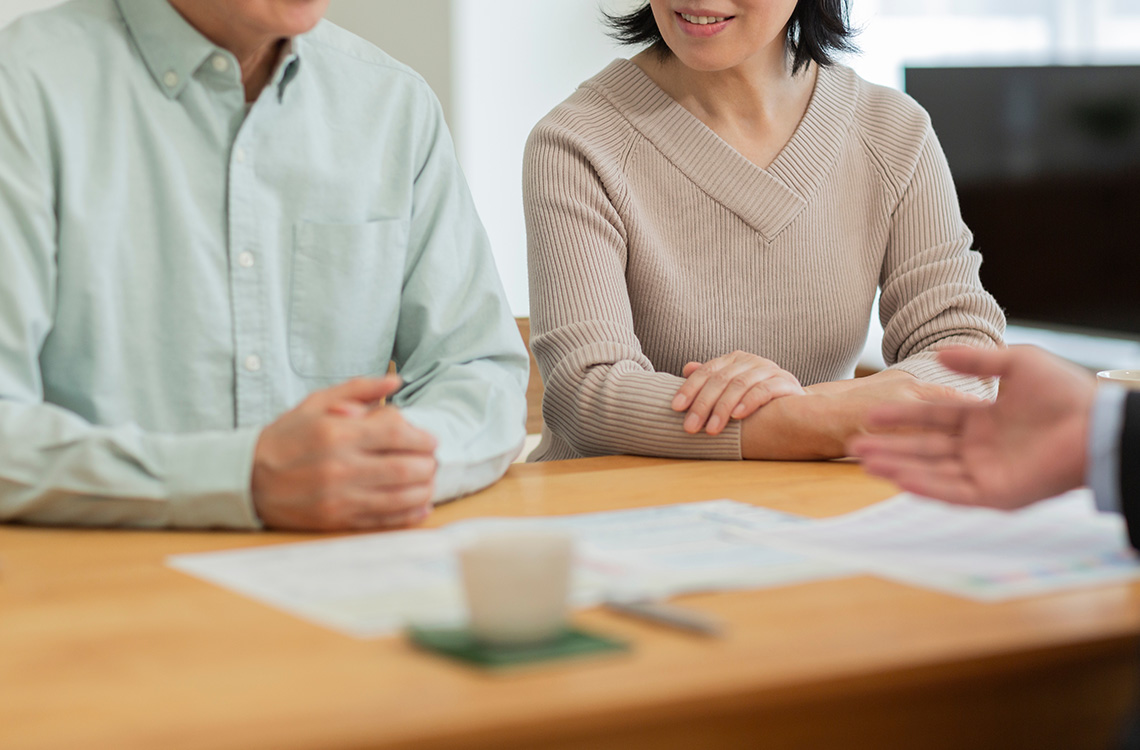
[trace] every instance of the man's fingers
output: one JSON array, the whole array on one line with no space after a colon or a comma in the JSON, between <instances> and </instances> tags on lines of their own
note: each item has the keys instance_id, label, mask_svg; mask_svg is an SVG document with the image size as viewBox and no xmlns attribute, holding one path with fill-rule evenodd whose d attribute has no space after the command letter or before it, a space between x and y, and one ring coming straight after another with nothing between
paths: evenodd
<instances>
[{"instance_id":1,"label":"man's fingers","mask_svg":"<svg viewBox=\"0 0 1140 750\"><path fill-rule=\"evenodd\" d=\"M390 374L382 377L356 378L312 394L307 398L305 403L315 408L326 411L334 407L343 412L353 412L352 404L367 405L380 401L394 394L402 384L402 380L398 375Z\"/></svg>"},{"instance_id":2,"label":"man's fingers","mask_svg":"<svg viewBox=\"0 0 1140 750\"><path fill-rule=\"evenodd\" d=\"M325 411L331 415L346 417L362 417L367 415L374 406L354 401L341 401L330 404Z\"/></svg>"},{"instance_id":3,"label":"man's fingers","mask_svg":"<svg viewBox=\"0 0 1140 750\"><path fill-rule=\"evenodd\" d=\"M367 451L384 452L433 453L437 446L437 440L428 432L412 425L405 420L396 408L385 407L373 411L361 419L364 433L359 444L360 448Z\"/></svg>"},{"instance_id":4,"label":"man's fingers","mask_svg":"<svg viewBox=\"0 0 1140 750\"><path fill-rule=\"evenodd\" d=\"M430 483L434 478L437 468L437 463L434 457L429 454L419 453L386 453L366 456L356 466L360 476L357 484L370 490L386 490Z\"/></svg>"},{"instance_id":5,"label":"man's fingers","mask_svg":"<svg viewBox=\"0 0 1140 750\"><path fill-rule=\"evenodd\" d=\"M382 529L399 529L419 524L430 516L433 506L429 503L420 506L396 515L384 515L371 519L366 519L369 528Z\"/></svg>"},{"instance_id":6,"label":"man's fingers","mask_svg":"<svg viewBox=\"0 0 1140 750\"><path fill-rule=\"evenodd\" d=\"M970 409L985 408L985 403L977 405L964 403L934 402L912 402L896 403L888 402L873 407L868 413L865 426L872 431L904 428L928 430L950 433L956 433Z\"/></svg>"},{"instance_id":7,"label":"man's fingers","mask_svg":"<svg viewBox=\"0 0 1140 750\"><path fill-rule=\"evenodd\" d=\"M981 349L969 347L952 347L939 351L938 356L939 361L944 365L961 373L985 377L1000 377L1007 374L1012 361L1012 355L1011 350L1005 348L987 349Z\"/></svg>"},{"instance_id":8,"label":"man's fingers","mask_svg":"<svg viewBox=\"0 0 1140 750\"><path fill-rule=\"evenodd\" d=\"M891 454L868 456L860 462L867 473L890 480L906 491L952 503L970 505L976 504L979 496L977 488L959 462L949 459L926 459Z\"/></svg>"},{"instance_id":9,"label":"man's fingers","mask_svg":"<svg viewBox=\"0 0 1140 750\"><path fill-rule=\"evenodd\" d=\"M372 493L360 498L349 521L350 527L358 529L376 529L399 528L420 522L428 516L432 509L431 498L434 487L430 484Z\"/></svg>"},{"instance_id":10,"label":"man's fingers","mask_svg":"<svg viewBox=\"0 0 1140 750\"><path fill-rule=\"evenodd\" d=\"M961 445L959 440L949 434L933 432L920 433L861 435L850 440L849 450L853 456L885 456L914 457L931 459L960 456Z\"/></svg>"}]
</instances>

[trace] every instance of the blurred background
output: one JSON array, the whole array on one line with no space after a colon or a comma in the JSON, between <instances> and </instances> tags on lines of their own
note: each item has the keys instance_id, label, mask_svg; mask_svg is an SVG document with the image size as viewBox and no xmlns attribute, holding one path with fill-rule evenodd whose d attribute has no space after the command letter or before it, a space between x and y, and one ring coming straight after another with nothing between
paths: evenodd
<instances>
[{"instance_id":1,"label":"blurred background","mask_svg":"<svg viewBox=\"0 0 1140 750\"><path fill-rule=\"evenodd\" d=\"M964 214L985 257L983 280L1012 318L1011 341L1037 343L1091 367L1140 367L1140 0L853 0L851 8L861 53L844 60L868 80L908 91L928 109L954 172ZM516 316L529 313L520 177L523 145L534 122L615 57L631 55L606 38L600 19L602 11L625 11L640 4L634 0L332 0L328 18L373 42L423 74L441 100ZM0 6L0 27L22 13L51 6L58 0L5 0ZM877 329L872 324L865 361L877 364Z\"/></svg>"}]
</instances>

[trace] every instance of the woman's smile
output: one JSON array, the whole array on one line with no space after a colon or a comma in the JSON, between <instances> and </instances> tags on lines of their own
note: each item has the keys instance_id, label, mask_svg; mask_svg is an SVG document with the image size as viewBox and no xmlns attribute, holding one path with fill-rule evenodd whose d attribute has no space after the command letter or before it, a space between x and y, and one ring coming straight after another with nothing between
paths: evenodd
<instances>
[{"instance_id":1,"label":"woman's smile","mask_svg":"<svg viewBox=\"0 0 1140 750\"><path fill-rule=\"evenodd\" d=\"M674 17L680 30L687 35L698 37L711 37L721 32L734 20L734 16L718 15L712 12L703 10L687 10L674 12Z\"/></svg>"}]
</instances>

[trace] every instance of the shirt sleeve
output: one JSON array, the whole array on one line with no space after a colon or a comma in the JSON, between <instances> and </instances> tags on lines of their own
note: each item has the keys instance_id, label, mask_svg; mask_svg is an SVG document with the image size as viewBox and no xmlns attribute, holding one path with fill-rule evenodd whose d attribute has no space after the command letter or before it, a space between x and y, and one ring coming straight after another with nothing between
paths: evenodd
<instances>
[{"instance_id":1,"label":"shirt sleeve","mask_svg":"<svg viewBox=\"0 0 1140 750\"><path fill-rule=\"evenodd\" d=\"M626 230L611 197L579 138L561 127L541 122L529 138L524 159L524 204L527 228L532 324L532 347L545 384L543 414L546 425L581 456L630 454L680 458L741 459L740 421L734 420L717 436L686 433L683 428L684 413L672 411L670 403L685 379L670 373L656 372L636 336L625 274L627 243Z\"/></svg>"},{"instance_id":2,"label":"shirt sleeve","mask_svg":"<svg viewBox=\"0 0 1140 750\"><path fill-rule=\"evenodd\" d=\"M504 294L485 233L462 174L437 100L429 97L420 169L415 181L409 243L394 353L397 369L407 385L392 400L409 422L433 434L438 439L435 502L440 502L482 489L499 479L519 452L525 437L526 387L529 359Z\"/></svg>"},{"instance_id":3,"label":"shirt sleeve","mask_svg":"<svg viewBox=\"0 0 1140 750\"><path fill-rule=\"evenodd\" d=\"M1102 512L1121 512L1120 481L1121 444L1126 390L1115 386L1107 385L1099 387L1091 410L1088 440L1088 460L1086 464L1086 484L1093 490L1096 506Z\"/></svg>"},{"instance_id":4,"label":"shirt sleeve","mask_svg":"<svg viewBox=\"0 0 1140 750\"><path fill-rule=\"evenodd\" d=\"M98 426L45 400L38 355L53 326L56 280L56 198L48 130L37 114L39 104L29 84L0 62L0 434L0 520L50 524L119 525L149 527L208 527L255 528L259 525L250 498L250 475L256 430L178 435L147 433L134 425Z\"/></svg>"},{"instance_id":5,"label":"shirt sleeve","mask_svg":"<svg viewBox=\"0 0 1140 750\"><path fill-rule=\"evenodd\" d=\"M955 344L989 348L1001 345L1005 326L1004 314L993 298L982 287L979 276L982 255L970 249L973 236L962 220L949 168L933 130L928 125L914 168L894 212L881 275L880 317L884 330L882 354L890 369L903 370L924 381L947 385L981 397L992 398L997 392L996 380L956 374L936 362L936 350Z\"/></svg>"}]
</instances>

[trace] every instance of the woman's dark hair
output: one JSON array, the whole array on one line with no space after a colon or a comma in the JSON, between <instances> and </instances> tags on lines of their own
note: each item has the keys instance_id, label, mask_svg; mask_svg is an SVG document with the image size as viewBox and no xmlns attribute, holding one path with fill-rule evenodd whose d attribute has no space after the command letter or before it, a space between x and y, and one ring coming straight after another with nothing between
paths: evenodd
<instances>
[{"instance_id":1,"label":"woman's dark hair","mask_svg":"<svg viewBox=\"0 0 1140 750\"><path fill-rule=\"evenodd\" d=\"M793 57L792 73L796 73L813 61L823 67L834 63L833 54L840 52L853 52L857 49L852 40L854 32L849 25L848 0L798 0L787 27L787 46ZM611 36L623 44L636 45L650 45L663 57L668 56L670 51L659 29L648 1L642 8L626 14L614 15L603 12Z\"/></svg>"}]
</instances>

